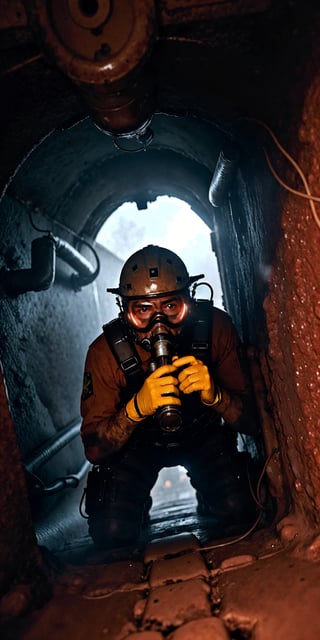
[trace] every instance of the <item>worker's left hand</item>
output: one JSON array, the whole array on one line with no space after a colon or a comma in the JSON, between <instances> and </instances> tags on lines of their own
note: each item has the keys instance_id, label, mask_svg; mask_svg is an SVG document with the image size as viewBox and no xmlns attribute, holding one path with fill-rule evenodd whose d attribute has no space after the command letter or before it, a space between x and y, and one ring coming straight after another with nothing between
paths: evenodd
<instances>
[{"instance_id":1,"label":"worker's left hand","mask_svg":"<svg viewBox=\"0 0 320 640\"><path fill-rule=\"evenodd\" d=\"M197 359L193 356L184 356L182 357L173 359L172 363L177 369L181 369L178 374L179 390L185 394L189 394L195 391L199 391L201 399L205 404L212 404L216 397L216 386L212 378L206 365L202 361Z\"/></svg>"}]
</instances>

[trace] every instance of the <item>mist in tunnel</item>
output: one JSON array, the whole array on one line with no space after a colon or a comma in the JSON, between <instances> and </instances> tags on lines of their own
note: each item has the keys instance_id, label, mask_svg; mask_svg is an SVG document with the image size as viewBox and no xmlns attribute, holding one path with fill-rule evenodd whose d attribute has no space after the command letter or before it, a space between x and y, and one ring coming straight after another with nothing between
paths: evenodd
<instances>
[{"instance_id":1,"label":"mist in tunnel","mask_svg":"<svg viewBox=\"0 0 320 640\"><path fill-rule=\"evenodd\" d=\"M184 261L191 275L202 272L206 276L202 279L210 283L214 291L214 305L223 309L223 302L220 277L216 257L211 247L210 234L211 229L192 209L189 204L178 198L166 196L158 196L155 201L149 202L146 209L138 210L136 202L125 202L111 214L101 228L96 238L97 242L123 260L143 246L150 244L157 244L176 252Z\"/></svg>"}]
</instances>

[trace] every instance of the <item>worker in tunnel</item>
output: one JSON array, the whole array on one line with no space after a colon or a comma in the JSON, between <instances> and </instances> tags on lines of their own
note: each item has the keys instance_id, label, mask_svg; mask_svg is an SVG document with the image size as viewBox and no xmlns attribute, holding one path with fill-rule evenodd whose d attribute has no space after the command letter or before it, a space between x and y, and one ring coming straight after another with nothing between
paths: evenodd
<instances>
[{"instance_id":1,"label":"worker in tunnel","mask_svg":"<svg viewBox=\"0 0 320 640\"><path fill-rule=\"evenodd\" d=\"M212 300L197 300L194 294L202 275L190 276L184 263L174 252L162 247L150 245L134 253L123 265L118 288L106 290L116 295L120 312L117 318L105 325L101 334L89 347L86 359L81 404L82 424L81 433L87 458L94 465L88 476L85 504L90 535L98 548L112 548L136 545L152 504L150 493L161 468L179 465L184 466L196 491L199 514L207 517L213 535L223 536L241 533L254 522L257 514L250 486L252 460L249 453L237 449L237 433L255 436L258 429L255 406L242 356L240 340L229 314L213 306Z\"/></svg>"}]
</instances>

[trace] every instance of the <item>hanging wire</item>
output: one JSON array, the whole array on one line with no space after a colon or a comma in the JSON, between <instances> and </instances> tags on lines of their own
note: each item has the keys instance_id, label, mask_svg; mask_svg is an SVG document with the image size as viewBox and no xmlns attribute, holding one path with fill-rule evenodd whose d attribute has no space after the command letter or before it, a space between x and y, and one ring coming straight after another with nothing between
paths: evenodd
<instances>
[{"instance_id":1,"label":"hanging wire","mask_svg":"<svg viewBox=\"0 0 320 640\"><path fill-rule=\"evenodd\" d=\"M222 548L235 544L243 540L249 536L257 527L261 520L264 512L265 511L265 507L262 503L260 494L262 481L266 471L267 467L274 455L275 455L280 451L275 448L269 455L266 459L261 472L257 484L256 491L257 492L253 493L254 500L259 507L259 512L256 519L249 529L242 534L232 539L211 545L197 548L194 552L210 551L215 549ZM253 491L251 486L250 488L252 492Z\"/></svg>"},{"instance_id":2,"label":"hanging wire","mask_svg":"<svg viewBox=\"0 0 320 640\"><path fill-rule=\"evenodd\" d=\"M136 153L142 151L146 151L148 146L150 145L153 139L153 132L149 125L144 133L138 133L132 137L132 135L128 136L123 135L121 136L112 136L113 143L117 150L123 151L127 153ZM131 141L133 138L139 146L131 149L127 147L121 146L119 140L126 140Z\"/></svg>"},{"instance_id":3,"label":"hanging wire","mask_svg":"<svg viewBox=\"0 0 320 640\"><path fill-rule=\"evenodd\" d=\"M208 551L229 546L238 543L246 538L255 530L259 523L263 515L263 511L261 510L258 515L255 521L252 525L246 532L241 535L226 541L212 545L201 547L195 550L199 552Z\"/></svg>"},{"instance_id":4,"label":"hanging wire","mask_svg":"<svg viewBox=\"0 0 320 640\"><path fill-rule=\"evenodd\" d=\"M89 516L84 512L85 500L86 496L87 488L84 488L80 502L79 507L79 512L82 518L86 519L87 521L89 518Z\"/></svg>"},{"instance_id":5,"label":"hanging wire","mask_svg":"<svg viewBox=\"0 0 320 640\"><path fill-rule=\"evenodd\" d=\"M308 199L312 215L319 229L320 229L320 219L316 211L314 202L320 202L320 197L312 195L308 182L304 173L300 166L288 152L284 148L280 143L271 128L264 122L254 118L249 117L245 117L240 119L242 119L253 122L264 128L268 132L276 146L287 159L295 169L299 175L305 188L306 193L293 189L283 181L281 179L273 167L267 151L263 146L263 149L268 166L273 176L280 185L289 192L303 198Z\"/></svg>"},{"instance_id":6,"label":"hanging wire","mask_svg":"<svg viewBox=\"0 0 320 640\"><path fill-rule=\"evenodd\" d=\"M42 58L43 58L43 53L38 53L40 54L35 54L35 55L22 61L0 73L0 77L4 77L9 74L18 71L23 68L32 63Z\"/></svg>"},{"instance_id":7,"label":"hanging wire","mask_svg":"<svg viewBox=\"0 0 320 640\"><path fill-rule=\"evenodd\" d=\"M51 234L51 229L43 229L37 226L34 222L31 210L28 207L28 215L30 222L30 223L34 230L38 231L36 232Z\"/></svg>"}]
</instances>

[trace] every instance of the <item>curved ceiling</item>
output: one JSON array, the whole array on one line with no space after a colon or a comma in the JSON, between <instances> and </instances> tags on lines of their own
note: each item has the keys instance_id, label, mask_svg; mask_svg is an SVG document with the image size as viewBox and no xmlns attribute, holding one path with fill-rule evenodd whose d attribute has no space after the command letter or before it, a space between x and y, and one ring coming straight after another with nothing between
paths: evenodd
<instances>
[{"instance_id":1,"label":"curved ceiling","mask_svg":"<svg viewBox=\"0 0 320 640\"><path fill-rule=\"evenodd\" d=\"M157 195L169 195L178 197L188 202L193 209L208 225L212 227L212 208L208 199L208 190L219 152L226 138L226 134L214 125L197 117L156 114L151 123L153 138L146 150L135 153L120 150L116 148L111 137L103 133L87 118L69 129L52 132L31 152L20 166L12 181L8 192L20 201L27 202L33 212L38 211L55 220L62 221L76 232L94 238L105 220L118 206L127 201L136 201L138 208L146 208L148 202L156 199Z\"/></svg>"}]
</instances>

